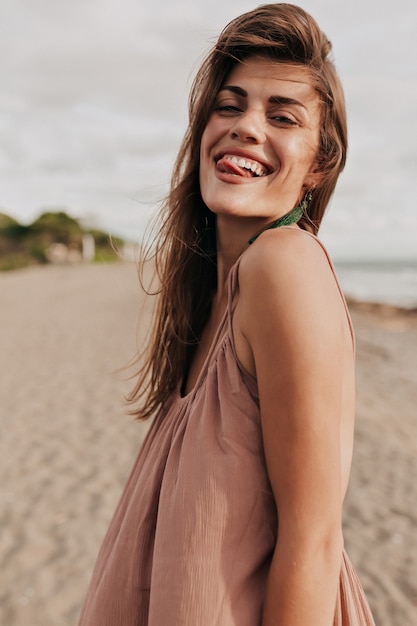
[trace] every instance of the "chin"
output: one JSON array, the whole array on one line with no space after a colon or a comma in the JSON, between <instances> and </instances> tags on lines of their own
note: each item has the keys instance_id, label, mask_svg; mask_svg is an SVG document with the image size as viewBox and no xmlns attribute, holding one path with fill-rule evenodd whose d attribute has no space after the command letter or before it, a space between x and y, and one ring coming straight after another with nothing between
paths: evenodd
<instances>
[{"instance_id":1,"label":"chin","mask_svg":"<svg viewBox=\"0 0 417 626\"><path fill-rule=\"evenodd\" d=\"M226 216L245 219L251 218L254 219L273 219L276 215L276 204L273 209L261 206L256 201L248 202L247 198L240 201L237 200L224 202L219 199L212 201L203 199L206 205L211 212L218 216ZM254 211L254 204L256 207L256 211Z\"/></svg>"}]
</instances>

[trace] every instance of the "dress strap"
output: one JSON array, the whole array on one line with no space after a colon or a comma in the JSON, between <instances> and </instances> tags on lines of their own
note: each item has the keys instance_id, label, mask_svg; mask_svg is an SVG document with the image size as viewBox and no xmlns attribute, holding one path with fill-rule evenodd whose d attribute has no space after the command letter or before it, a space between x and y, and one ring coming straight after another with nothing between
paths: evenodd
<instances>
[{"instance_id":1,"label":"dress strap","mask_svg":"<svg viewBox=\"0 0 417 626\"><path fill-rule=\"evenodd\" d=\"M228 300L227 309L229 317L233 311L234 305L234 301L235 297L238 287L238 272L240 263L242 256L242 254L237 260L233 266L230 271L228 282Z\"/></svg>"},{"instance_id":2,"label":"dress strap","mask_svg":"<svg viewBox=\"0 0 417 626\"><path fill-rule=\"evenodd\" d=\"M322 248L334 277L337 286L344 306L347 318L353 346L353 350L355 351L355 335L349 309L334 266L330 256L326 248L317 236L305 230L301 229L296 231L303 233L307 236L311 237ZM240 262L243 255L243 252L229 272L228 297L227 313L229 320L229 328L230 328L233 311L236 304L235 299L236 293L238 289L238 274ZM289 227L284 225L280 228L287 228Z\"/></svg>"}]
</instances>

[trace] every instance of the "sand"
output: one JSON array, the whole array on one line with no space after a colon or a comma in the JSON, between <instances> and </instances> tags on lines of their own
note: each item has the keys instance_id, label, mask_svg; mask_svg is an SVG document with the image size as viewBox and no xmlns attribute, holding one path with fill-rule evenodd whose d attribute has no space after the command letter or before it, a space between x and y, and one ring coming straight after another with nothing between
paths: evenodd
<instances>
[{"instance_id":1,"label":"sand","mask_svg":"<svg viewBox=\"0 0 417 626\"><path fill-rule=\"evenodd\" d=\"M134 264L121 263L113 265L33 268L0 275L0 421L0 626L75 626L95 557L147 427L128 416L122 398L130 387L125 374L115 371L134 357L137 333L143 332L151 311L141 296ZM358 390L356 444L350 487L345 508L345 535L347 547L368 595L378 626L416 626L417 617L417 316L397 311L351 305L357 337L357 372Z\"/></svg>"}]
</instances>

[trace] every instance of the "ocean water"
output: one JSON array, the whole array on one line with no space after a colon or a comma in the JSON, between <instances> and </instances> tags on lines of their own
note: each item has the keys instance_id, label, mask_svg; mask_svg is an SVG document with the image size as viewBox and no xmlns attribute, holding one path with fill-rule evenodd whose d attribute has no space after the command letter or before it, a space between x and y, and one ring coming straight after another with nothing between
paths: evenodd
<instances>
[{"instance_id":1,"label":"ocean water","mask_svg":"<svg viewBox=\"0 0 417 626\"><path fill-rule=\"evenodd\" d=\"M366 262L336 262L335 265L338 277L345 295L360 301L392 305L407 309L417 309L417 263L413 261L386 262L382 261Z\"/></svg>"}]
</instances>

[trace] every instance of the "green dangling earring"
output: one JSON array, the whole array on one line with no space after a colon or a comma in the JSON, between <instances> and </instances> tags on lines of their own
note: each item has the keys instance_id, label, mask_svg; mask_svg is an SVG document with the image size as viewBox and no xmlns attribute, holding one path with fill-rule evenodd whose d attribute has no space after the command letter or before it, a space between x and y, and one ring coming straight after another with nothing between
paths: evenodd
<instances>
[{"instance_id":1,"label":"green dangling earring","mask_svg":"<svg viewBox=\"0 0 417 626\"><path fill-rule=\"evenodd\" d=\"M249 238L248 244L250 245L258 238L260 234L266 230L278 228L283 226L287 226L298 222L306 211L311 202L313 197L312 190L308 190L304 197L296 207L289 212L272 223L264 228L250 239Z\"/></svg>"},{"instance_id":2,"label":"green dangling earring","mask_svg":"<svg viewBox=\"0 0 417 626\"><path fill-rule=\"evenodd\" d=\"M299 205L299 206L303 211L305 213L313 198L313 194L314 188L310 188L306 193L304 197L301 201Z\"/></svg>"}]
</instances>

